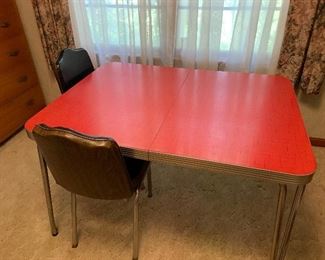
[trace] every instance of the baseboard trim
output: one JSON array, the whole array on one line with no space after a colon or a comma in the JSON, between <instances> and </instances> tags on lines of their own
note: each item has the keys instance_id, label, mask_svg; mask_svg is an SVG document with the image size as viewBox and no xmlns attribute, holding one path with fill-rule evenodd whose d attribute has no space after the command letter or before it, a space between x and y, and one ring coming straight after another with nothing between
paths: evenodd
<instances>
[{"instance_id":1,"label":"baseboard trim","mask_svg":"<svg viewBox=\"0 0 325 260\"><path fill-rule=\"evenodd\" d=\"M314 146L325 147L325 139L323 138L310 137L310 141L313 147Z\"/></svg>"}]
</instances>

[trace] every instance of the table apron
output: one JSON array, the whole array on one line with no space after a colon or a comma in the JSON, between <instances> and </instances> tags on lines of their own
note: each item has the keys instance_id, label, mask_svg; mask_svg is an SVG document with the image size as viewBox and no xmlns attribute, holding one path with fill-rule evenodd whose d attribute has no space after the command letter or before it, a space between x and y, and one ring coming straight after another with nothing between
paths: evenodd
<instances>
[{"instance_id":1,"label":"table apron","mask_svg":"<svg viewBox=\"0 0 325 260\"><path fill-rule=\"evenodd\" d=\"M242 167L242 166L231 165L220 163L183 157L179 156L171 155L156 153L149 153L149 161L166 163L175 165L180 166L194 168L198 169L211 171L226 174L230 174L246 176L269 181L274 182L280 184L284 184L303 185L308 184L312 180L313 174L304 176L297 176L288 174L269 171L258 169Z\"/></svg>"},{"instance_id":2,"label":"table apron","mask_svg":"<svg viewBox=\"0 0 325 260\"><path fill-rule=\"evenodd\" d=\"M281 184L303 185L307 184L312 180L313 174L304 176L297 176L288 174L269 171L258 169L248 168L240 166L224 164L215 162L207 161L173 155L150 152L125 147L121 147L121 151L123 156L125 156L148 161L159 162L171 164L179 166L187 167L216 172L225 174L229 174L240 175L270 181ZM29 138L34 139L30 132L26 131Z\"/></svg>"}]
</instances>

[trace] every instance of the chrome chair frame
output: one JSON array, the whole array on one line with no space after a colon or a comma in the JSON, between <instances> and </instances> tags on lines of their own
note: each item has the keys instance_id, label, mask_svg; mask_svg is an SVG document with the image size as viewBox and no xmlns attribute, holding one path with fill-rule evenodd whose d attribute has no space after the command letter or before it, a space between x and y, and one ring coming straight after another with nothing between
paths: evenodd
<instances>
[{"instance_id":1,"label":"chrome chair frame","mask_svg":"<svg viewBox=\"0 0 325 260\"><path fill-rule=\"evenodd\" d=\"M45 196L50 226L52 236L58 235L58 230L56 225L53 211L52 200L49 181L47 165L39 149L38 150L38 154L39 158ZM135 191L134 200L134 204L133 209L134 207L133 226L133 260L137 260L139 252L139 209L139 197L140 187ZM78 246L77 223L77 201L75 193L71 193L71 214L72 222L71 220L72 228L72 247L75 248ZM148 197L152 197L152 189L151 170L151 166L149 166L147 172Z\"/></svg>"}]
</instances>

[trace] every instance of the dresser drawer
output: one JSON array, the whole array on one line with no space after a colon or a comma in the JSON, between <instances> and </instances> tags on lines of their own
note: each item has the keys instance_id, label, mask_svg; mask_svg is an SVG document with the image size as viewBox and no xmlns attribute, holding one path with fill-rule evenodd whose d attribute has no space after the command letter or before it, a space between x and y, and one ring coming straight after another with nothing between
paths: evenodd
<instances>
[{"instance_id":1,"label":"dresser drawer","mask_svg":"<svg viewBox=\"0 0 325 260\"><path fill-rule=\"evenodd\" d=\"M16 36L0 42L0 69L1 73L9 70L10 72L12 69L12 67L31 60L31 57L28 49L26 48L27 44L24 35L19 35L17 36Z\"/></svg>"},{"instance_id":2,"label":"dresser drawer","mask_svg":"<svg viewBox=\"0 0 325 260\"><path fill-rule=\"evenodd\" d=\"M0 74L0 105L5 103L29 89L33 87L37 84L37 77L33 67L30 60L29 64L28 62L22 63L16 66L11 67L11 70L1 71Z\"/></svg>"},{"instance_id":3,"label":"dresser drawer","mask_svg":"<svg viewBox=\"0 0 325 260\"><path fill-rule=\"evenodd\" d=\"M6 139L25 123L25 121L42 108L44 107L43 95L38 85L30 89L21 95L17 97L10 102L0 105L0 143Z\"/></svg>"},{"instance_id":4,"label":"dresser drawer","mask_svg":"<svg viewBox=\"0 0 325 260\"><path fill-rule=\"evenodd\" d=\"M13 0L1 0L0 17L0 39L1 41L14 36L18 35L23 32L23 31L20 19L17 8L15 5L15 1Z\"/></svg>"}]
</instances>

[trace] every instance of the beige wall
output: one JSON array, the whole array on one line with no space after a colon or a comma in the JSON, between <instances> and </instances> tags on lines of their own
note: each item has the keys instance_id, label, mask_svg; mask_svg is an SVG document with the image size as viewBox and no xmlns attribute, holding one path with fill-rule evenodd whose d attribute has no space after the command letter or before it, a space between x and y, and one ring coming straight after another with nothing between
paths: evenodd
<instances>
[{"instance_id":1,"label":"beige wall","mask_svg":"<svg viewBox=\"0 0 325 260\"><path fill-rule=\"evenodd\" d=\"M37 26L36 21L33 10L31 0L16 0L16 2L21 19L25 32L26 37L29 44L30 49L36 69L41 87L43 91L46 103L53 101L60 93L54 76L52 72L48 68L47 62L43 51L40 37Z\"/></svg>"},{"instance_id":2,"label":"beige wall","mask_svg":"<svg viewBox=\"0 0 325 260\"><path fill-rule=\"evenodd\" d=\"M34 13L32 7L31 0L16 0L17 5L29 44L40 82L47 104L59 96L60 92L55 79L53 73L49 71L43 51ZM300 108L303 115L306 127L309 135L314 137L325 138L325 85L320 95L316 96L308 96L299 92L297 97L299 102Z\"/></svg>"}]
</instances>

